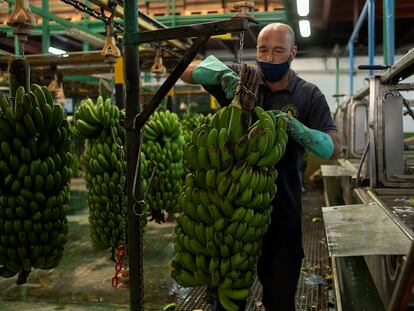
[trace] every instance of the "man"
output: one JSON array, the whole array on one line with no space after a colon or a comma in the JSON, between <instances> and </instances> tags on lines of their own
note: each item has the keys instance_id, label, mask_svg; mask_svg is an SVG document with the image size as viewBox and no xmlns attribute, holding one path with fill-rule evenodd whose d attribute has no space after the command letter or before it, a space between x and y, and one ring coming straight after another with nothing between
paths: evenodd
<instances>
[{"instance_id":1,"label":"man","mask_svg":"<svg viewBox=\"0 0 414 311\"><path fill-rule=\"evenodd\" d=\"M276 110L287 118L289 139L285 155L276 166L279 174L277 181L278 191L274 200L271 226L263 238L262 255L257 266L258 277L263 286L263 303L267 311L282 311L295 310L294 299L303 256L301 222L301 191L300 168L305 148L324 158L333 159L338 156L339 148L337 132L332 120L329 107L324 96L316 86L301 79L289 67L297 52L293 30L286 24L275 23L267 25L260 31L257 41L257 68L250 68L260 76L256 93L256 104L267 110ZM238 79L237 73L238 67L233 65L231 70L211 55L203 63L192 63L182 76L183 80L190 83L200 83L223 105L227 105L231 102Z\"/></svg>"}]
</instances>

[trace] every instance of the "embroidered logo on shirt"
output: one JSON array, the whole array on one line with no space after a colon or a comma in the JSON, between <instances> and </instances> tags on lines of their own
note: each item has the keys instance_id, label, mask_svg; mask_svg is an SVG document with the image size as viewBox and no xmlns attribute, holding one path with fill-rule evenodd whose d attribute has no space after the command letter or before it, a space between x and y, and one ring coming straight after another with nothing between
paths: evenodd
<instances>
[{"instance_id":1,"label":"embroidered logo on shirt","mask_svg":"<svg viewBox=\"0 0 414 311\"><path fill-rule=\"evenodd\" d=\"M290 104L288 105L283 106L280 110L286 113L290 116L292 116L296 118L297 119L299 115L296 107Z\"/></svg>"}]
</instances>

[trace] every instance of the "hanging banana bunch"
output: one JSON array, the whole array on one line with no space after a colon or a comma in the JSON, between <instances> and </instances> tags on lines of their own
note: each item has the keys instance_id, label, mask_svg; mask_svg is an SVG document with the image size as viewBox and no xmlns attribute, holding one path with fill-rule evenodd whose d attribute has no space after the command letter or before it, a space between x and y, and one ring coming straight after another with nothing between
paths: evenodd
<instances>
[{"instance_id":1,"label":"hanging banana bunch","mask_svg":"<svg viewBox=\"0 0 414 311\"><path fill-rule=\"evenodd\" d=\"M183 134L186 143L187 143L191 141L193 131L198 127L205 123L210 123L211 121L211 114L209 114L205 116L203 114L186 112L183 116L182 124Z\"/></svg>"},{"instance_id":2,"label":"hanging banana bunch","mask_svg":"<svg viewBox=\"0 0 414 311\"><path fill-rule=\"evenodd\" d=\"M177 115L167 110L164 111L156 111L149 119L144 128L144 142L142 148L148 162L148 171L151 172L155 169L154 176L149 189L147 200L149 207L149 212L154 220L159 223L164 222L164 211L171 215L179 211L178 198L181 191L183 171L183 154L184 140L180 123Z\"/></svg>"},{"instance_id":3,"label":"hanging banana bunch","mask_svg":"<svg viewBox=\"0 0 414 311\"><path fill-rule=\"evenodd\" d=\"M124 244L125 220L125 205L124 201L125 191L125 168L124 133L120 123L122 112L108 98L104 101L102 97L98 97L96 104L90 99L83 100L75 114L76 133L85 138L85 150L81 157L81 162L85 170L85 177L87 189L87 199L89 207L89 218L91 238L94 246L99 249L105 249L111 247L114 251L120 244Z\"/></svg>"},{"instance_id":4,"label":"hanging banana bunch","mask_svg":"<svg viewBox=\"0 0 414 311\"><path fill-rule=\"evenodd\" d=\"M211 121L211 114L209 114L205 116L201 114L197 113L186 112L183 116L182 124L183 132L184 139L186 144L191 141L192 137L192 134L196 128L200 126L205 123L209 124ZM183 165L185 169L185 173L186 173L190 172L188 171L189 165L188 165L186 157L184 157L183 161ZM184 175L183 178L185 177Z\"/></svg>"},{"instance_id":5,"label":"hanging banana bunch","mask_svg":"<svg viewBox=\"0 0 414 311\"><path fill-rule=\"evenodd\" d=\"M272 208L271 203L277 191L276 183L277 173L274 166L284 154L287 140L286 121L256 106L255 111L258 121L244 130L242 110L234 100L231 106L223 108L214 115L210 123L201 125L194 131L191 142L187 144L185 153L191 171L186 175L184 189L180 198L182 213L177 220L174 243L176 254L173 264L172 277L181 285L186 287L207 286L216 293L221 304L227 310L238 310L234 300L243 300L248 297L253 280L256 264L261 254L261 239L269 227Z\"/></svg>"},{"instance_id":6,"label":"hanging banana bunch","mask_svg":"<svg viewBox=\"0 0 414 311\"><path fill-rule=\"evenodd\" d=\"M53 103L53 99L47 87L32 84L31 91L27 92L22 86L17 89L13 107L8 103L6 97L0 95L0 250L0 277L11 277L20 272L18 284L24 283L32 268L49 269L56 267L62 257L64 246L67 240L68 229L67 212L69 208L70 194L68 185L71 175L71 163L73 158L70 148L72 141L72 135L64 112L61 106Z\"/></svg>"}]
</instances>

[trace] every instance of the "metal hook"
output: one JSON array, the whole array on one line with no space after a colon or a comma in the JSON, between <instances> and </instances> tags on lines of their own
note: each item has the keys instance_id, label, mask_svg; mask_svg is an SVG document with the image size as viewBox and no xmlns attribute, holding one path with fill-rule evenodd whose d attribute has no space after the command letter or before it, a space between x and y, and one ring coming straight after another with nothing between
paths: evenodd
<instances>
[{"instance_id":1,"label":"metal hook","mask_svg":"<svg viewBox=\"0 0 414 311\"><path fill-rule=\"evenodd\" d=\"M117 47L115 38L113 34L113 27L112 22L111 22L106 25L106 41L101 53L105 58L105 62L108 63L113 66L115 63L117 58L121 57L121 53L118 47Z\"/></svg>"},{"instance_id":2,"label":"metal hook","mask_svg":"<svg viewBox=\"0 0 414 311\"><path fill-rule=\"evenodd\" d=\"M156 53L156 55L154 59L154 63L151 68L151 73L153 73L156 75L164 75L166 72L167 71L165 66L163 65L162 54L162 50L161 48L157 48Z\"/></svg>"}]
</instances>

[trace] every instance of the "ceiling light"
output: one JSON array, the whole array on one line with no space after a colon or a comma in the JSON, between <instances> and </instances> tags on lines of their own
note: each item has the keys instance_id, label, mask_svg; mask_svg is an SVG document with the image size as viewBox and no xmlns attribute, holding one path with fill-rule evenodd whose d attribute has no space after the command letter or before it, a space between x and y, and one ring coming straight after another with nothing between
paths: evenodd
<instances>
[{"instance_id":1,"label":"ceiling light","mask_svg":"<svg viewBox=\"0 0 414 311\"><path fill-rule=\"evenodd\" d=\"M48 50L48 52L53 54L58 55L67 54L67 52L63 50L57 48L51 47L49 47Z\"/></svg>"},{"instance_id":2,"label":"ceiling light","mask_svg":"<svg viewBox=\"0 0 414 311\"><path fill-rule=\"evenodd\" d=\"M296 0L297 6L297 11L299 16L307 16L309 13L309 0Z\"/></svg>"},{"instance_id":3,"label":"ceiling light","mask_svg":"<svg viewBox=\"0 0 414 311\"><path fill-rule=\"evenodd\" d=\"M307 20L300 20L299 23L300 33L302 37L309 37L311 34L310 22Z\"/></svg>"}]
</instances>

